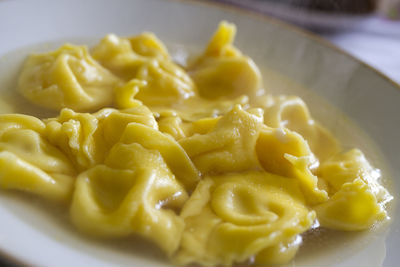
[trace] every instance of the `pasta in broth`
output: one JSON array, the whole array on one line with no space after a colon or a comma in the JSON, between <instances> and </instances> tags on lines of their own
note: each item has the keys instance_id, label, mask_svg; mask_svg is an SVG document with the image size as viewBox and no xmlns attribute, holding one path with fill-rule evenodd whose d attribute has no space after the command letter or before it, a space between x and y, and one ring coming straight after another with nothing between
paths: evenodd
<instances>
[{"instance_id":1,"label":"pasta in broth","mask_svg":"<svg viewBox=\"0 0 400 267\"><path fill-rule=\"evenodd\" d=\"M263 91L260 72L254 62L234 46L235 26L222 21L203 53L185 68L173 62L165 46L154 34L145 33L129 38L108 35L89 51L85 46L64 45L56 51L30 56L24 64L18 83L18 91L33 104L60 112L57 117L42 120L28 115L0 114L0 188L24 191L68 207L72 223L84 233L105 238L114 238L140 235L160 247L173 262L181 265L194 263L206 266L229 265L253 260L257 264L282 264L292 260L301 244L301 235L316 225L341 231L357 231L369 229L376 223L387 219L385 205L393 198L380 183L380 174L357 148L345 152L334 137L322 126L314 121L304 102L297 96L270 96Z\"/></svg>"}]
</instances>

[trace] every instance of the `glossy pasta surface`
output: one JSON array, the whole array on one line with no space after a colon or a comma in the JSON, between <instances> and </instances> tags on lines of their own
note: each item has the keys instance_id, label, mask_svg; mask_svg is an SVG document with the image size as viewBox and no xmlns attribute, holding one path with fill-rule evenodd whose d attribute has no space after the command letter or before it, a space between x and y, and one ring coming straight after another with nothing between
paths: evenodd
<instances>
[{"instance_id":1,"label":"glossy pasta surface","mask_svg":"<svg viewBox=\"0 0 400 267\"><path fill-rule=\"evenodd\" d=\"M92 48L67 44L52 52L29 56L21 70L17 90L34 105L58 112L58 116L45 119L19 114L0 114L0 189L24 191L49 201L60 203L70 215L71 222L83 233L107 239L138 235L154 243L176 264L184 265L193 263L205 266L230 266L235 263L252 262L259 265L282 264L292 261L301 245L302 235L316 226L343 231L360 231L369 229L377 223L388 219L386 205L393 197L380 183L381 176L359 149L344 150L330 132L314 120L303 100L296 96L271 95L264 89L260 72L254 61L233 46L236 29L233 24L221 22L202 54L183 67L174 62L166 47L154 34L146 32L132 37L119 37L110 33Z\"/></svg>"}]
</instances>

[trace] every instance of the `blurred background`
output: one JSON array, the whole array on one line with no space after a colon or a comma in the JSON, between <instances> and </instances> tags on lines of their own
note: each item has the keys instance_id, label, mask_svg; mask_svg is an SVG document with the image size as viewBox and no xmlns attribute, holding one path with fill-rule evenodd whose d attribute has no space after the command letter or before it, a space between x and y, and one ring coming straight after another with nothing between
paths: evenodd
<instances>
[{"instance_id":1,"label":"blurred background","mask_svg":"<svg viewBox=\"0 0 400 267\"><path fill-rule=\"evenodd\" d=\"M333 43L354 56L371 65L385 74L398 83L400 83L400 0L202 0L207 1L221 2L275 17L304 28L308 29Z\"/></svg>"}]
</instances>

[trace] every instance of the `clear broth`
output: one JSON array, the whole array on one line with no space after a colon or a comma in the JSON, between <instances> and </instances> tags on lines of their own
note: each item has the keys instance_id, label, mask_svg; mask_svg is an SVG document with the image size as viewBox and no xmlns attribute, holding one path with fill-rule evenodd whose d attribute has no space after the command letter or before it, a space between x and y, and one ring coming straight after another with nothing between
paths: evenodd
<instances>
[{"instance_id":1,"label":"clear broth","mask_svg":"<svg viewBox=\"0 0 400 267\"><path fill-rule=\"evenodd\" d=\"M130 261L121 260L121 258L132 259L132 257L139 257L161 266L169 266L168 262L158 248L146 241L138 238L129 238L109 241L97 240L79 234L68 221L67 207L57 207L17 192L1 192L0 201L9 208L9 212L13 213L24 221L28 221L34 227L53 238L61 240L70 246L77 247L87 254L91 253L100 259L117 264L123 264ZM328 266L327 262L333 266L346 266L346 260L350 257L358 257L359 266L381 266L386 253L385 242L388 227L390 220L377 225L369 231L357 232L342 232L319 228L312 229L303 235L303 242L299 251L294 260L285 266ZM261 67L266 92L276 95L283 94L300 96L307 104L313 117L318 121L324 121L323 125L331 131L345 149L356 147L361 149L373 165L382 171L382 183L394 196L390 182L391 172L386 164L382 153L370 137L340 111L326 100L287 77L271 69ZM0 57L0 113L20 113L32 115L42 118L55 116L58 114L33 105L28 102L16 92L16 88L19 71L26 56L31 53L38 53L54 49L66 42L77 44L93 44L98 40L84 38L57 41L53 43L40 44L16 50ZM200 51L197 47L188 47L180 45L169 45L170 52L179 64L184 65L192 53ZM393 200L389 207L389 217L394 207ZM248 262L235 266L249 266Z\"/></svg>"}]
</instances>

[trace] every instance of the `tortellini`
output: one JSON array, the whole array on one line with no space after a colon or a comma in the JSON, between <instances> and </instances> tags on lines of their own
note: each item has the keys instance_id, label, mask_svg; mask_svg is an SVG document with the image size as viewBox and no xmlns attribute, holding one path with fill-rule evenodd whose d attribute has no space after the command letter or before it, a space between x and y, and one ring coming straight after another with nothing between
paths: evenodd
<instances>
[{"instance_id":1,"label":"tortellini","mask_svg":"<svg viewBox=\"0 0 400 267\"><path fill-rule=\"evenodd\" d=\"M200 95L207 98L236 97L244 94L252 96L256 95L261 88L261 74L254 62L249 58L241 54L232 44L235 36L236 30L235 26L228 23L222 22L210 41L203 55L198 58L196 62L189 66L189 72L191 76L198 88Z\"/></svg>"},{"instance_id":2,"label":"tortellini","mask_svg":"<svg viewBox=\"0 0 400 267\"><path fill-rule=\"evenodd\" d=\"M232 110L219 120L212 131L203 135L197 134L179 141L182 147L186 150L193 161L202 173L222 173L232 171L241 171L255 169L259 167L255 146L259 132L262 126L262 114L261 110L257 109L246 112L239 106L235 106Z\"/></svg>"},{"instance_id":3,"label":"tortellini","mask_svg":"<svg viewBox=\"0 0 400 267\"><path fill-rule=\"evenodd\" d=\"M153 59L169 59L169 55L167 49L155 35L150 33L144 33L131 38L122 38L112 34L105 36L98 45L97 45L92 49L91 53L97 61L118 76L125 80L131 80L146 61Z\"/></svg>"},{"instance_id":4,"label":"tortellini","mask_svg":"<svg viewBox=\"0 0 400 267\"><path fill-rule=\"evenodd\" d=\"M102 135L105 141L108 145L112 145L116 143L121 137L125 129L128 124L133 122L142 124L154 129L158 131L158 125L152 113L146 106L141 105L134 108L125 109L121 110L111 109L104 109L96 113L95 115L98 120L101 121L101 127Z\"/></svg>"},{"instance_id":5,"label":"tortellini","mask_svg":"<svg viewBox=\"0 0 400 267\"><path fill-rule=\"evenodd\" d=\"M19 79L19 92L34 104L58 111L58 116L44 119L18 114L0 114L0 188L25 191L69 207L70 220L81 232L101 238L118 238L138 235L153 242L175 263L208 266L229 266L237 263L252 262L259 265L288 263L293 259L302 243L302 234L317 226L344 231L366 230L388 217L386 205L393 197L380 183L381 173L371 165L359 149L343 151L338 141L324 128L313 119L306 105L298 96L269 96L262 85L260 72L255 63L233 45L236 29L233 24L222 22L202 54L190 63L179 65L174 62L165 45L152 33L144 33L131 37L106 36L89 52L85 46L65 45L53 52L30 56L24 66Z\"/></svg>"},{"instance_id":6,"label":"tortellini","mask_svg":"<svg viewBox=\"0 0 400 267\"><path fill-rule=\"evenodd\" d=\"M76 171L72 164L62 152L48 142L44 137L45 126L43 122L36 118L25 115L0 115L0 187L27 191L53 200L62 201L67 201L72 193L74 180Z\"/></svg>"},{"instance_id":7,"label":"tortellini","mask_svg":"<svg viewBox=\"0 0 400 267\"><path fill-rule=\"evenodd\" d=\"M119 90L117 97L117 103L124 102L120 98L121 93L129 99L134 97L147 105L159 105L177 103L194 95L195 87L193 82L186 72L175 63L171 61L166 48L153 34L146 33L132 38L120 38L114 35L107 35L92 51L93 57L98 60L101 64L126 81L132 80Z\"/></svg>"},{"instance_id":8,"label":"tortellini","mask_svg":"<svg viewBox=\"0 0 400 267\"><path fill-rule=\"evenodd\" d=\"M262 264L280 262L279 257L286 258L286 253L293 254L290 249L275 250L274 247L288 246L297 236L311 227L315 218L315 212L309 210L304 204L302 193L299 189L295 180L270 174L266 172L246 172L239 174L228 174L220 176L213 176L207 177L199 183L195 191L185 205L180 215L185 219L186 229L183 235L180 249L175 260L185 264L195 262L207 266L212 266L218 264L228 266L236 262L240 264L254 255L257 263ZM269 249L274 249L276 253L272 261L262 253L267 254ZM260 253L260 257L256 256Z\"/></svg>"},{"instance_id":9,"label":"tortellini","mask_svg":"<svg viewBox=\"0 0 400 267\"><path fill-rule=\"evenodd\" d=\"M56 145L67 154L79 169L83 170L102 162L104 160L105 154L120 138L124 130L129 123L135 122L143 124L157 129L157 124L151 112L144 106L138 106L134 108L122 110L117 110L109 108L101 110L94 114L84 113L76 113L70 109L63 109L58 118L54 118L46 120L46 133L50 142Z\"/></svg>"},{"instance_id":10,"label":"tortellini","mask_svg":"<svg viewBox=\"0 0 400 267\"><path fill-rule=\"evenodd\" d=\"M327 200L328 195L324 188L319 188L319 178L312 174L311 169L315 168L319 163L311 151L306 141L298 134L287 129L277 128L272 128L264 127L257 141L256 151L262 167L267 171L288 177L292 177L298 180L307 200L312 204L320 203ZM268 152L268 157L263 154Z\"/></svg>"},{"instance_id":11,"label":"tortellini","mask_svg":"<svg viewBox=\"0 0 400 267\"><path fill-rule=\"evenodd\" d=\"M381 177L380 170L373 168L364 155L359 149L352 149L348 151L340 153L330 158L320 166L319 173L320 177L328 183L331 189L328 191L332 194L337 192L341 188L343 184L351 182L358 178L362 180L370 187L372 192L377 198L379 202L383 202L388 199L388 191L378 182Z\"/></svg>"},{"instance_id":12,"label":"tortellini","mask_svg":"<svg viewBox=\"0 0 400 267\"><path fill-rule=\"evenodd\" d=\"M296 96L280 96L276 97L272 96L267 96L261 106L264 108L265 113L264 120L265 124L271 127L284 127L289 129L298 133L308 142L313 153L322 161L334 155L340 151L339 145L335 138L324 128L315 121L311 116L307 107L302 99Z\"/></svg>"},{"instance_id":13,"label":"tortellini","mask_svg":"<svg viewBox=\"0 0 400 267\"><path fill-rule=\"evenodd\" d=\"M96 235L113 237L126 236L132 233L137 233L153 241L169 254L175 251L179 243L184 225L183 220L173 211L172 207L181 207L188 196L182 185L178 183L161 156L160 152L153 150L149 150L136 143L128 145L118 143L113 148L105 161L105 165L98 165L80 174L77 179L76 186L71 206L71 213L72 219L76 226L82 230L91 234Z\"/></svg>"},{"instance_id":14,"label":"tortellini","mask_svg":"<svg viewBox=\"0 0 400 267\"><path fill-rule=\"evenodd\" d=\"M126 144L134 143L138 143L145 147L145 148L157 150L162 156L176 177L188 190L192 190L200 178L200 174L197 169L189 158L185 150L171 137L144 125L136 123L130 123L126 128L120 140L122 142Z\"/></svg>"},{"instance_id":15,"label":"tortellini","mask_svg":"<svg viewBox=\"0 0 400 267\"><path fill-rule=\"evenodd\" d=\"M386 212L383 206L393 198L384 187L379 182L380 174L379 170L373 168L359 149L353 149L352 150L336 155L325 162L320 169L320 176L328 183L332 197L326 202L315 207L319 220L323 226L340 230L363 230L369 228L377 221L386 217Z\"/></svg>"},{"instance_id":16,"label":"tortellini","mask_svg":"<svg viewBox=\"0 0 400 267\"><path fill-rule=\"evenodd\" d=\"M76 111L93 111L105 106L111 105L113 97L114 87L118 85L120 80L92 58L88 52L86 46L76 46L67 44L52 52L34 55L29 56L25 63L19 78L18 87L22 95L37 105L50 109L57 110L64 108L70 108Z\"/></svg>"},{"instance_id":17,"label":"tortellini","mask_svg":"<svg viewBox=\"0 0 400 267\"><path fill-rule=\"evenodd\" d=\"M333 195L329 200L315 207L319 220L322 226L334 229L351 231L368 229L377 221L384 219L386 217L386 213L378 203L376 197L366 183L360 179L356 179L354 182L343 184L340 190Z\"/></svg>"},{"instance_id":18,"label":"tortellini","mask_svg":"<svg viewBox=\"0 0 400 267\"><path fill-rule=\"evenodd\" d=\"M178 103L178 104L183 100L193 96L195 92L195 86L191 79L186 73L186 72L174 63L169 61L164 60L160 61L156 60L151 60L140 68L135 78L144 81L144 86L140 87L135 97L147 105L158 105Z\"/></svg>"},{"instance_id":19,"label":"tortellini","mask_svg":"<svg viewBox=\"0 0 400 267\"><path fill-rule=\"evenodd\" d=\"M81 170L88 168L100 162L105 152L102 148L102 137L97 130L99 122L93 114L83 113L76 113L70 109L63 109L58 118L47 120L46 131L49 141L56 145L67 154L70 159L75 162L75 165Z\"/></svg>"}]
</instances>

